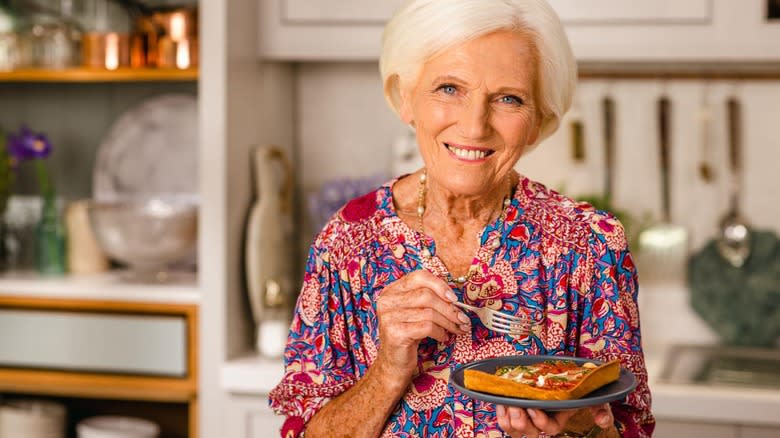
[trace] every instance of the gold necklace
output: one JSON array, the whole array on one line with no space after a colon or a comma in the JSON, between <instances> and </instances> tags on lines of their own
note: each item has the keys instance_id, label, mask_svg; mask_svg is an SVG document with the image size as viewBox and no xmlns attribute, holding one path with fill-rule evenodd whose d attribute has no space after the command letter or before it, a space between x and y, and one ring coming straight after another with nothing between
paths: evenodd
<instances>
[{"instance_id":1,"label":"gold necklace","mask_svg":"<svg viewBox=\"0 0 780 438\"><path fill-rule=\"evenodd\" d=\"M426 208L427 180L427 170L423 169L419 179L418 198L417 214L418 222L418 239L421 245L425 238L425 234L423 218ZM447 271L447 281L461 285L469 281L476 271L474 265L472 264L466 275L455 278ZM504 222L506 218L506 209L511 203L511 194L512 188L511 179L507 174L507 179L509 183L509 189L510 195L505 196L502 203L500 218L499 219L500 223ZM422 257L427 260L431 260L432 256L430 251L427 247L423 247L421 253ZM493 243L493 250L497 249L499 242L497 238ZM485 228L489 224L490 220L489 218ZM493 211L490 215L492 218Z\"/></svg>"}]
</instances>

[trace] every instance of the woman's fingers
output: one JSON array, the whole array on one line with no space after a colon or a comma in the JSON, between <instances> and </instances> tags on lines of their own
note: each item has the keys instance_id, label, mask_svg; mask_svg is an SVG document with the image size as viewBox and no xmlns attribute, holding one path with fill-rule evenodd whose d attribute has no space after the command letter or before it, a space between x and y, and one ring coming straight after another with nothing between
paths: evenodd
<instances>
[{"instance_id":1,"label":"woman's fingers","mask_svg":"<svg viewBox=\"0 0 780 438\"><path fill-rule=\"evenodd\" d=\"M497 421L501 429L506 433L517 438L525 436L532 437L536 437L540 434L541 430L534 425L525 409L514 407L507 407L500 405L496 405L496 413Z\"/></svg>"},{"instance_id":2,"label":"woman's fingers","mask_svg":"<svg viewBox=\"0 0 780 438\"><path fill-rule=\"evenodd\" d=\"M428 271L423 269L424 270L418 270L404 276L399 280L401 288L408 290L426 288L434 292L443 300L447 302L452 302L457 301L457 297L447 283L434 275Z\"/></svg>"},{"instance_id":3,"label":"woman's fingers","mask_svg":"<svg viewBox=\"0 0 780 438\"><path fill-rule=\"evenodd\" d=\"M572 416L576 414L578 410L572 409L547 413L543 410L533 409L528 409L527 413L535 427L543 431L548 434L553 435L557 434L565 430L565 428Z\"/></svg>"},{"instance_id":4,"label":"woman's fingers","mask_svg":"<svg viewBox=\"0 0 780 438\"><path fill-rule=\"evenodd\" d=\"M598 426L603 429L607 429L614 424L614 418L609 403L604 403L606 404L590 407L590 409L593 416L594 423Z\"/></svg>"},{"instance_id":5,"label":"woman's fingers","mask_svg":"<svg viewBox=\"0 0 780 438\"><path fill-rule=\"evenodd\" d=\"M445 316L440 309L435 309L428 307L419 307L400 312L400 317L404 318L404 322L411 323L424 323L431 322L451 333L462 334L468 332L467 328L468 322L462 321L458 315L461 311L455 311L448 309L443 310L443 312L449 312Z\"/></svg>"},{"instance_id":6,"label":"woman's fingers","mask_svg":"<svg viewBox=\"0 0 780 438\"><path fill-rule=\"evenodd\" d=\"M574 409L552 412L547 412L536 409L526 409L496 405L496 419L502 430L514 437L537 437L541 432L551 437L568 430L569 422L579 411ZM609 405L607 404L590 408L599 427L605 429L611 425L613 421ZM586 415L587 410L582 410L581 414Z\"/></svg>"},{"instance_id":7,"label":"woman's fingers","mask_svg":"<svg viewBox=\"0 0 780 438\"><path fill-rule=\"evenodd\" d=\"M454 298L452 290L441 280L426 271L416 271L395 282L382 293L377 303L377 311L380 316L385 316L387 321L393 320L405 323L409 322L432 321L452 333L461 334L470 331L470 318L453 304L445 295L451 294Z\"/></svg>"},{"instance_id":8,"label":"woman's fingers","mask_svg":"<svg viewBox=\"0 0 780 438\"><path fill-rule=\"evenodd\" d=\"M420 341L429 337L441 342L447 342L450 333L459 335L467 333L471 330L469 317L451 303L456 296L445 282L426 271L415 271L393 282L382 291L376 302L376 310L379 321L379 337L386 353L403 358L409 357Z\"/></svg>"},{"instance_id":9,"label":"woman's fingers","mask_svg":"<svg viewBox=\"0 0 780 438\"><path fill-rule=\"evenodd\" d=\"M450 333L461 334L470 332L470 319L451 303L456 296L446 283L426 271L417 271L407 275L387 286L379 295L375 303L377 316L379 320L379 333L380 343L379 356L395 373L410 374L416 365L417 347L420 341L429 337L443 343L447 341Z\"/></svg>"},{"instance_id":10,"label":"woman's fingers","mask_svg":"<svg viewBox=\"0 0 780 438\"><path fill-rule=\"evenodd\" d=\"M457 298L448 285L443 281L427 271L415 271L398 279L383 289L376 300L376 313L379 320L379 336L380 344L378 360L382 361L388 369L393 370L392 374L411 375L417 365L417 346L424 338L431 338L443 343L447 341L450 333L463 334L471 330L470 319L452 303Z\"/></svg>"}]
</instances>

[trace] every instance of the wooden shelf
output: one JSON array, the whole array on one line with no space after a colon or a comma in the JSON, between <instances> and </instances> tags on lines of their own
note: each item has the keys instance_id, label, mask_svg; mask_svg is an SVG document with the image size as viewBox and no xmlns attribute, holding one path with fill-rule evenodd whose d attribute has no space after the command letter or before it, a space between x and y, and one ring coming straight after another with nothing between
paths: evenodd
<instances>
[{"instance_id":1,"label":"wooden shelf","mask_svg":"<svg viewBox=\"0 0 780 438\"><path fill-rule=\"evenodd\" d=\"M28 69L0 72L0 82L27 82L34 83L38 82L57 83L88 83L111 82L141 82L196 81L200 73L197 68L183 70L173 69L137 69L125 68L114 70L79 68L58 70L38 69Z\"/></svg>"},{"instance_id":2,"label":"wooden shelf","mask_svg":"<svg viewBox=\"0 0 780 438\"><path fill-rule=\"evenodd\" d=\"M775 80L780 79L780 63L775 62L648 62L580 62L578 66L579 79L632 80L723 80L729 81L750 80Z\"/></svg>"},{"instance_id":3,"label":"wooden shelf","mask_svg":"<svg viewBox=\"0 0 780 438\"><path fill-rule=\"evenodd\" d=\"M187 319L187 364L188 374L183 377L164 377L56 370L28 369L0 366L0 392L22 393L74 397L138 400L189 403L192 407L197 400L198 370L198 310L196 305L173 303L76 299L58 299L0 295L0 308L86 312L114 313L144 315L180 315Z\"/></svg>"},{"instance_id":4,"label":"wooden shelf","mask_svg":"<svg viewBox=\"0 0 780 438\"><path fill-rule=\"evenodd\" d=\"M54 371L19 369L0 369L0 392L6 392L75 397L117 399L188 403L197 397L197 383L193 378L182 379L158 377L146 377Z\"/></svg>"}]
</instances>

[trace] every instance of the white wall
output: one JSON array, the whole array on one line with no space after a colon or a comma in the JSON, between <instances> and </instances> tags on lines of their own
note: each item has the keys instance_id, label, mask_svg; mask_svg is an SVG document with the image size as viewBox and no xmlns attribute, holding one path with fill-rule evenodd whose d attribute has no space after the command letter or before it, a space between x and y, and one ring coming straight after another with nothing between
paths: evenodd
<instances>
[{"instance_id":1,"label":"white wall","mask_svg":"<svg viewBox=\"0 0 780 438\"><path fill-rule=\"evenodd\" d=\"M348 176L366 176L389 171L391 156L390 147L394 137L405 128L387 105L382 94L382 84L376 64L370 63L305 63L298 66L296 90L296 123L301 181L304 188L311 189L330 179Z\"/></svg>"},{"instance_id":2,"label":"white wall","mask_svg":"<svg viewBox=\"0 0 780 438\"><path fill-rule=\"evenodd\" d=\"M560 131L518 162L518 169L528 176L572 195L599 193L602 189L603 149L600 101L607 92L616 99L617 161L615 202L619 207L638 214L647 211L658 217L660 213L660 192L655 100L665 91L672 99L672 159L673 175L672 218L689 228L695 249L712 237L719 217L726 209L728 199L726 125L725 101L733 92L742 99L744 119L743 138L746 173L743 200L743 212L756 227L780 230L780 205L777 194L780 190L780 179L777 175L780 164L780 138L776 133L780 104L780 83L764 81L742 83L686 80L665 82L644 80L618 81L588 80L581 83L576 100L585 124L586 140L586 162L575 164L570 155L568 122L564 122ZM301 182L306 189L311 189L330 179L348 176L355 177L390 171L392 141L404 128L384 102L379 74L373 63L299 64L296 88L296 130ZM698 113L702 96L706 92L713 105L713 120L710 139L718 179L708 185L697 176L702 141Z\"/></svg>"},{"instance_id":3,"label":"white wall","mask_svg":"<svg viewBox=\"0 0 780 438\"><path fill-rule=\"evenodd\" d=\"M521 172L554 188L564 188L567 194L599 193L602 189L604 163L600 101L607 92L616 99L616 206L638 216L646 212L660 217L660 192L655 100L665 91L672 99L672 211L673 220L686 226L690 233L692 250L699 248L714 235L719 217L728 208L727 143L725 101L733 92L743 100L743 138L746 173L742 206L745 215L755 227L772 229L780 234L780 177L780 138L776 135L780 112L780 82L708 82L688 80L665 82L644 80L620 81L589 80L581 83L577 99L577 106L585 124L586 158L585 163L575 164L571 158L568 122L552 137L518 163ZM364 176L391 170L391 145L395 136L405 129L384 102L379 75L374 63L308 63L299 65L296 86L296 148L302 186L308 191L331 178ZM643 287L640 299L645 346L652 346L675 342L714 342L718 339L688 306L688 294L684 284L662 289ZM718 178L709 185L697 176L702 147L701 126L699 122L700 103L705 92L713 105L713 122L711 126L711 152Z\"/></svg>"}]
</instances>

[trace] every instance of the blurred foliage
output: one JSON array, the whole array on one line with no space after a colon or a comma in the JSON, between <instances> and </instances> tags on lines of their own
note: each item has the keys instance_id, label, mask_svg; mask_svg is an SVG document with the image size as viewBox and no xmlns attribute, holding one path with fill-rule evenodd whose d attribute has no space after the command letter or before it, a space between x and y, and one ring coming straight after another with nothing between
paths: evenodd
<instances>
[{"instance_id":1,"label":"blurred foliage","mask_svg":"<svg viewBox=\"0 0 780 438\"><path fill-rule=\"evenodd\" d=\"M691 293L690 300L693 309L720 337L723 342L729 344L762 347L774 347L780 338L780 258L780 241L772 230L759 230L755 229L751 231L752 245L750 256L741 268L735 268L722 257L717 248L717 241L713 239L699 251L691 257L688 267L688 279Z\"/></svg>"},{"instance_id":2,"label":"blurred foliage","mask_svg":"<svg viewBox=\"0 0 780 438\"><path fill-rule=\"evenodd\" d=\"M15 170L12 164L12 158L9 153L7 146L7 137L4 131L0 127L0 215L4 214L7 206L7 203L12 191L15 174Z\"/></svg>"},{"instance_id":3,"label":"blurred foliage","mask_svg":"<svg viewBox=\"0 0 780 438\"><path fill-rule=\"evenodd\" d=\"M594 206L596 209L605 211L614 215L623 225L630 249L638 249L638 239L640 232L649 226L654 222L652 216L649 212L645 212L639 215L633 214L625 210L614 207L611 200L608 196L596 194L588 194L579 196L573 196L575 200L586 202Z\"/></svg>"}]
</instances>

